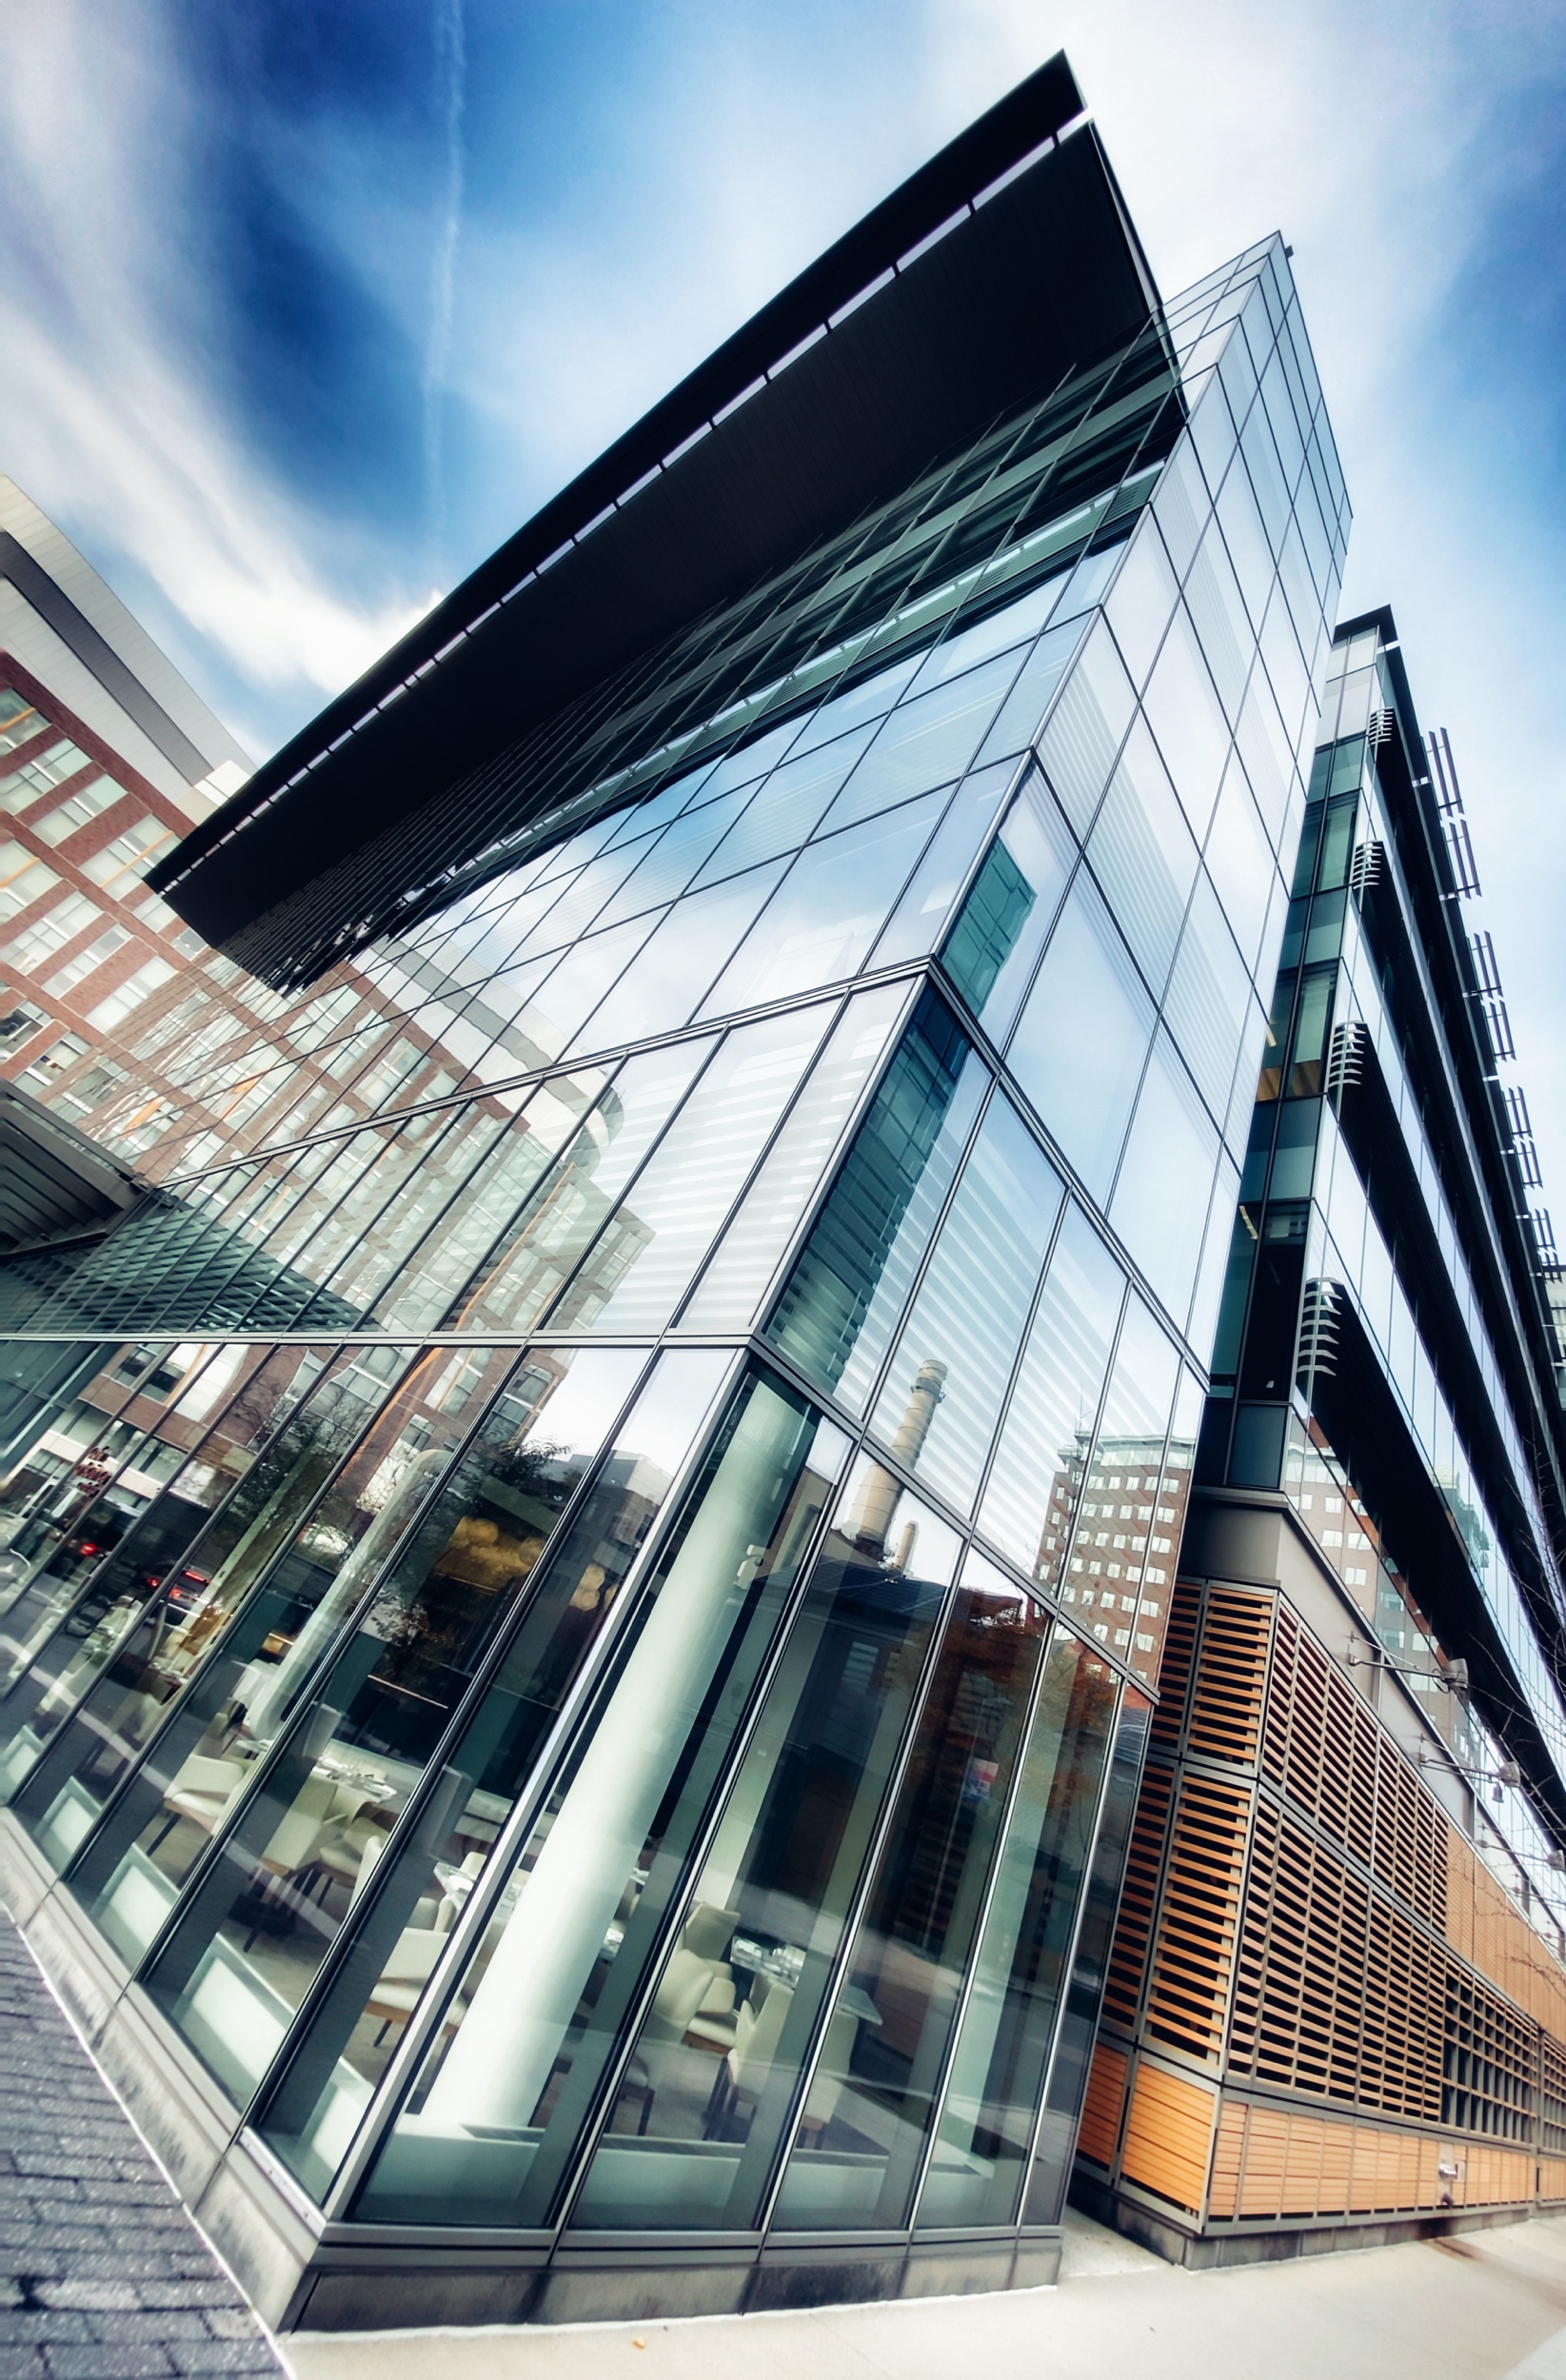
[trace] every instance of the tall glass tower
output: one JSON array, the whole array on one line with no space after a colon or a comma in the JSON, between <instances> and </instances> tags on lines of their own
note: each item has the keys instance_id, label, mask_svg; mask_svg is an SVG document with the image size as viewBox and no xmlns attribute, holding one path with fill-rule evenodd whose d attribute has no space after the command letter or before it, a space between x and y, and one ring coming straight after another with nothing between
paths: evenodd
<instances>
[{"instance_id":1,"label":"tall glass tower","mask_svg":"<svg viewBox=\"0 0 1566 2380\"><path fill-rule=\"evenodd\" d=\"M1271 238L1164 307L1063 61L1056 59L914 177L713 357L158 870L159 890L217 945L225 1031L188 984L146 1011L89 1129L137 1162L142 1193L96 1245L26 1252L0 1278L20 1365L6 1424L12 1530L0 1730L7 1871L110 2067L265 2311L315 2326L735 2309L1051 2278L1266 1032L1349 514L1283 246ZM116 1417L65 1496L36 1459L87 1382Z\"/></svg>"}]
</instances>

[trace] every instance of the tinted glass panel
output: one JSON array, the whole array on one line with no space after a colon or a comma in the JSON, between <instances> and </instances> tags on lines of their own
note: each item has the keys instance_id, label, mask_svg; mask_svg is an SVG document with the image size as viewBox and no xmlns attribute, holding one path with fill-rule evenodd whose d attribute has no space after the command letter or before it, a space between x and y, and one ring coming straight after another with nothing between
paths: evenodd
<instances>
[{"instance_id":1,"label":"tinted glass panel","mask_svg":"<svg viewBox=\"0 0 1566 2380\"><path fill-rule=\"evenodd\" d=\"M497 1908L471 1952L456 1999L357 2207L361 2218L537 2224L546 2218L604 2069L634 2013L643 1978L685 1873L697 1830L733 1750L735 1735L828 1494L843 1442L789 1394L764 1380L743 1388L684 1519L677 1550L661 1566L580 1740L532 1828ZM320 2092L334 2053L368 2081L378 2070L373 2033L386 1977L365 1995L356 1961L273 2108L270 2128L301 2172L312 2161L321 2179L346 2131ZM709 2053L734 2032L733 1912L698 1905L685 1918L653 2005L660 2041L700 2024ZM427 1852L412 1843L370 1920L377 1946L392 1951L431 1874Z\"/></svg>"},{"instance_id":2,"label":"tinted glass panel","mask_svg":"<svg viewBox=\"0 0 1566 2380\"><path fill-rule=\"evenodd\" d=\"M571 2216L586 2228L743 2229L755 2222L790 2115L956 1557L956 1539L875 1466L861 1462L847 1489L710 1844L689 1905L710 1912L735 1983L732 2030L709 2040L673 1997L682 1940L669 1956L624 2072L615 2106Z\"/></svg>"}]
</instances>

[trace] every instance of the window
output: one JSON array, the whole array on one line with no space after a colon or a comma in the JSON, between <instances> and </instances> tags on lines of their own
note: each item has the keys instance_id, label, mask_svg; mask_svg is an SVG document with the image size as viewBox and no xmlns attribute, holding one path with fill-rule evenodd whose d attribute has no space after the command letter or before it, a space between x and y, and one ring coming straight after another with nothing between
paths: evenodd
<instances>
[{"instance_id":1,"label":"window","mask_svg":"<svg viewBox=\"0 0 1566 2380\"><path fill-rule=\"evenodd\" d=\"M44 989L58 997L69 992L129 942L130 937L125 929L116 925L110 925L92 942L45 980Z\"/></svg>"},{"instance_id":2,"label":"window","mask_svg":"<svg viewBox=\"0 0 1566 2380\"><path fill-rule=\"evenodd\" d=\"M842 1439L781 1385L754 1376L737 1397L667 1554L640 1594L590 1734L569 1755L499 1900L438 2047L381 2159L364 2211L433 2201L441 2220L532 2221L558 2191L607 2058L612 2057L758 1675L776 1635L842 1455ZM378 2009L392 2004L363 1958L343 1975L292 2074L272 2102L273 2138L302 2173L312 2147L318 2168L344 2137L331 2107L351 2089L342 2059L370 2081L387 2053L368 2050ZM474 1722L490 1765L464 1753L460 1765L501 1802L517 1791L538 1733L510 1699L509 1687L527 1675L538 1649L521 1657L531 1617L496 1679L495 1709ZM734 1999L724 1944L734 1919L721 1909L686 1924L669 1997ZM432 1895L432 1827L379 1885L371 1926L389 1946L402 1920L400 1964L414 1966L407 1910ZM565 1542L535 1610L555 1620L581 1575ZM586 1644L600 1623L581 1600L565 1618L573 1644ZM718 2061L703 2053L694 2073L709 2093ZM483 1863L469 1856L457 1895Z\"/></svg>"},{"instance_id":3,"label":"window","mask_svg":"<svg viewBox=\"0 0 1566 2380\"><path fill-rule=\"evenodd\" d=\"M1055 931L1011 1044L1011 1066L1036 1111L1097 1199L1103 1200L1112 1181L1153 1030L1154 1011L1101 897L1085 876L1080 875Z\"/></svg>"},{"instance_id":4,"label":"window","mask_svg":"<svg viewBox=\"0 0 1566 2380\"><path fill-rule=\"evenodd\" d=\"M44 1013L22 1002L14 1002L10 995L0 988L0 1047L10 1052L20 1047L48 1022Z\"/></svg>"},{"instance_id":5,"label":"window","mask_svg":"<svg viewBox=\"0 0 1566 2380\"><path fill-rule=\"evenodd\" d=\"M997 1095L961 1177L885 1379L872 1423L880 1438L961 1510L970 1508L1051 1234L1062 1202L1061 1184L1008 1101Z\"/></svg>"},{"instance_id":6,"label":"window","mask_svg":"<svg viewBox=\"0 0 1566 2380\"><path fill-rule=\"evenodd\" d=\"M15 689L0 689L0 754L14 749L45 730L50 723Z\"/></svg>"},{"instance_id":7,"label":"window","mask_svg":"<svg viewBox=\"0 0 1566 2380\"><path fill-rule=\"evenodd\" d=\"M743 2229L755 2221L818 2021L925 1659L942 1616L959 1547L955 1536L875 1464L862 1458L853 1473L716 1829L577 2206L577 2220L593 2228ZM687 2046L688 2015L675 2028L668 2013L699 1981L684 1953L723 1964L733 1983L731 2056ZM879 2028L882 2017L849 1991L846 2024L830 2039L833 2055L845 2049L844 2034ZM466 2070L467 2107L445 2090L440 2117L482 2121L476 2064Z\"/></svg>"},{"instance_id":8,"label":"window","mask_svg":"<svg viewBox=\"0 0 1566 2380\"><path fill-rule=\"evenodd\" d=\"M61 882L55 872L15 842L0 843L0 922L15 916Z\"/></svg>"},{"instance_id":9,"label":"window","mask_svg":"<svg viewBox=\"0 0 1566 2380\"><path fill-rule=\"evenodd\" d=\"M79 935L103 922L101 912L82 895L71 893L32 922L7 945L2 955L11 966L30 971L38 968L44 961ZM128 939L119 928L121 941Z\"/></svg>"},{"instance_id":10,"label":"window","mask_svg":"<svg viewBox=\"0 0 1566 2380\"><path fill-rule=\"evenodd\" d=\"M90 764L89 757L65 737L60 739L32 760L0 779L0 806L14 812L27 807L61 783Z\"/></svg>"},{"instance_id":11,"label":"window","mask_svg":"<svg viewBox=\"0 0 1566 2380\"><path fill-rule=\"evenodd\" d=\"M99 776L72 792L66 801L40 819L30 822L42 840L57 845L126 797L124 788L106 776Z\"/></svg>"},{"instance_id":12,"label":"window","mask_svg":"<svg viewBox=\"0 0 1566 2380\"><path fill-rule=\"evenodd\" d=\"M897 1326L921 1257L956 1171L989 1078L941 1000L924 995L767 1323L768 1334L796 1362L855 1408L862 1406Z\"/></svg>"},{"instance_id":13,"label":"window","mask_svg":"<svg viewBox=\"0 0 1566 2380\"><path fill-rule=\"evenodd\" d=\"M152 855L174 841L173 832L153 816L142 818L102 849L83 860L83 873L120 900L129 897ZM164 916L172 922L172 913L164 909ZM50 833L49 841L61 839Z\"/></svg>"}]
</instances>

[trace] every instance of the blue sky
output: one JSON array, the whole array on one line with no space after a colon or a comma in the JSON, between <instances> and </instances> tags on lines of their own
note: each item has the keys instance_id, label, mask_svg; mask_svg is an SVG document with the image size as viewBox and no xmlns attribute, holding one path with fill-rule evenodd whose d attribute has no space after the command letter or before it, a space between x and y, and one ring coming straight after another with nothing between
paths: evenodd
<instances>
[{"instance_id":1,"label":"blue sky","mask_svg":"<svg viewBox=\"0 0 1566 2380\"><path fill-rule=\"evenodd\" d=\"M0 7L0 125L11 187L0 228L0 462L64 525L258 755L291 730L816 250L1055 47L1068 49L1166 292L1276 226L1287 235L1357 513L1345 604L1393 603L1425 718L1451 729L1487 897L1469 918L1495 934L1529 1099L1566 1227L1566 19L1556 1L1135 0L12 0Z\"/></svg>"}]
</instances>

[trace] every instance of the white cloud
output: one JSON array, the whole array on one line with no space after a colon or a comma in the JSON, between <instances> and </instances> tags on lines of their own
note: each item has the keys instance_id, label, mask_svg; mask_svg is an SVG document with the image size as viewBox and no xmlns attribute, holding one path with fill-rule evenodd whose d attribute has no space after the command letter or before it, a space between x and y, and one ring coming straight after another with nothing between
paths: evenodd
<instances>
[{"instance_id":1,"label":"white cloud","mask_svg":"<svg viewBox=\"0 0 1566 2380\"><path fill-rule=\"evenodd\" d=\"M1557 524L1541 513L1491 423L1457 422L1430 392L1437 341L1463 337L1451 302L1462 275L1478 266L1514 164L1500 129L1510 107L1560 69L1560 18L1553 0L1396 0L1373 11L1336 0L1258 7L1253 0L928 0L924 17L932 71L960 123L1059 45L1067 48L1166 294L1276 227L1294 244L1297 279L1355 510L1342 616L1390 602L1398 618L1416 700L1453 736L1487 898L1462 918L1494 933L1519 1057L1505 1078L1525 1082L1563 1239L1566 1225L1566 986L1557 953L1566 900L1566 843L1558 756L1566 746L1566 676L1560 668L1566 582ZM1494 372L1504 409L1507 357L1465 359L1474 377Z\"/></svg>"},{"instance_id":2,"label":"white cloud","mask_svg":"<svg viewBox=\"0 0 1566 2380\"><path fill-rule=\"evenodd\" d=\"M10 432L5 467L63 525L89 530L89 545L130 556L199 637L218 648L245 680L262 688L332 693L360 674L426 606L403 600L360 606L331 592L287 495L239 445L212 406L190 276L181 271L182 211L175 187L181 144L189 137L179 79L160 50L156 13L129 8L113 18L79 0L55 0L46 38L14 17L0 38L0 115L12 154L11 201L28 266L0 275L0 383Z\"/></svg>"},{"instance_id":3,"label":"white cloud","mask_svg":"<svg viewBox=\"0 0 1566 2380\"><path fill-rule=\"evenodd\" d=\"M640 83L578 65L568 168L516 213L495 207L478 160L466 181L446 380L486 473L476 509L496 542L867 206L1058 45L1067 48L1164 288L1171 292L1276 225L1287 235L1357 512L1346 603L1395 605L1417 695L1457 746L1535 1120L1566 1221L1566 993L1556 957L1566 882L1556 755L1566 744L1566 679L1558 661L1566 585L1554 525L1535 519L1472 424L1454 424L1428 396L1430 349L1458 277L1478 256L1512 164L1496 123L1559 51L1558 0L1398 0L1372 11L1332 0L856 0L835 17L782 0L685 0L664 14ZM227 415L203 302L200 194L187 184L202 128L164 37L163 0L53 0L50 10L0 13L0 135L9 147L10 254L0 275L0 382L9 431L2 463L93 552L126 556L191 631L187 649L303 714L361 671L416 616L415 588L320 532ZM317 219L418 349L427 341L435 202L371 125L347 116L298 131ZM425 530L415 489L396 534L410 568ZM369 601L345 595L355 574L376 588ZM613 7L581 20L612 32Z\"/></svg>"}]
</instances>

